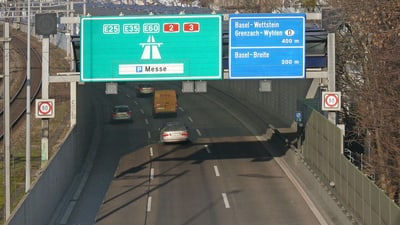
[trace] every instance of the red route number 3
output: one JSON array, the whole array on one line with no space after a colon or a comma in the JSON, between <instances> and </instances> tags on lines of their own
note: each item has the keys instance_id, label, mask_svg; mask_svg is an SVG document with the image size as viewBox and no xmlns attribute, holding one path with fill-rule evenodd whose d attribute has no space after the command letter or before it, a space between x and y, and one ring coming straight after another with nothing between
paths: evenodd
<instances>
[{"instance_id":1,"label":"red route number 3","mask_svg":"<svg viewBox=\"0 0 400 225\"><path fill-rule=\"evenodd\" d=\"M199 32L200 28L200 27L199 23L184 23L184 32Z\"/></svg>"}]
</instances>

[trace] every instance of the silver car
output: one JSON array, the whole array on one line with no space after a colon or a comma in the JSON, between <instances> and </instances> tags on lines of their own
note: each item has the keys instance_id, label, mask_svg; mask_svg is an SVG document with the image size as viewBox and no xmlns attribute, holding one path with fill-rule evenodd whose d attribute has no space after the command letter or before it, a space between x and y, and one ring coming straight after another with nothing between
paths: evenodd
<instances>
[{"instance_id":1,"label":"silver car","mask_svg":"<svg viewBox=\"0 0 400 225\"><path fill-rule=\"evenodd\" d=\"M132 112L128 105L115 105L111 114L111 122L115 122L122 121L130 122L133 121Z\"/></svg>"},{"instance_id":2,"label":"silver car","mask_svg":"<svg viewBox=\"0 0 400 225\"><path fill-rule=\"evenodd\" d=\"M148 83L138 84L136 91L138 92L136 92L137 96L152 95L154 94L155 88L150 84Z\"/></svg>"},{"instance_id":3,"label":"silver car","mask_svg":"<svg viewBox=\"0 0 400 225\"><path fill-rule=\"evenodd\" d=\"M187 142L189 139L189 134L188 129L185 124L176 121L174 122L168 122L165 124L163 126L160 130L160 141L163 143L184 142Z\"/></svg>"}]
</instances>

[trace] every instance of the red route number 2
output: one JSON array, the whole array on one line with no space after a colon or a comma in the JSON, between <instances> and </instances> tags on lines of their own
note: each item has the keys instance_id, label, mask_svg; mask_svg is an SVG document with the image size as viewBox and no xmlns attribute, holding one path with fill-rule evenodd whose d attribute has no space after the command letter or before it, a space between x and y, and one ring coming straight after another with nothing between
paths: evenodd
<instances>
[{"instance_id":1,"label":"red route number 2","mask_svg":"<svg viewBox=\"0 0 400 225\"><path fill-rule=\"evenodd\" d=\"M165 23L163 26L163 31L168 33L171 32L179 32L179 24L177 23Z\"/></svg>"}]
</instances>

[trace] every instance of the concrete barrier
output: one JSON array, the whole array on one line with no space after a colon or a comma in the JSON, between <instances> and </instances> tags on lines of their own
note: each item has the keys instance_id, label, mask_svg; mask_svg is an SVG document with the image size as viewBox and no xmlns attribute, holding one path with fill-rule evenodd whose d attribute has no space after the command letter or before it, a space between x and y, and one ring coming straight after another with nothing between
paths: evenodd
<instances>
[{"instance_id":1,"label":"concrete barrier","mask_svg":"<svg viewBox=\"0 0 400 225\"><path fill-rule=\"evenodd\" d=\"M75 189L75 181L79 180L85 170L82 167L86 165L84 162L87 157L93 157L93 154L88 154L96 150L96 145L98 142L98 135L102 128L102 123L97 123L101 116L101 110L96 110L95 97L89 93L92 89L90 84L85 84L84 88L78 86L78 104L79 113L77 113L77 121L79 121L79 125L72 128L57 152L51 159L38 178L33 184L31 190L27 193L14 210L9 219L5 224L8 225L42 225L49 224L52 219L53 215L57 214L57 210L59 210L65 195L71 189Z\"/></svg>"}]
</instances>

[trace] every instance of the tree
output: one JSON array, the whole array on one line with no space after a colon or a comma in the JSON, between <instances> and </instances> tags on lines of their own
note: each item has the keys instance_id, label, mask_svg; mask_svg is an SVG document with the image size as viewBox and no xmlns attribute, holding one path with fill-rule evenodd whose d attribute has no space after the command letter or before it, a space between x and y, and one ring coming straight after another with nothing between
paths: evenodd
<instances>
[{"instance_id":1,"label":"tree","mask_svg":"<svg viewBox=\"0 0 400 225\"><path fill-rule=\"evenodd\" d=\"M354 121L354 127L349 128L350 136L364 146L368 151L369 156L364 159L369 161L375 176L376 184L386 191L391 198L398 201L398 194L400 190L400 122L399 118L400 78L400 61L398 57L400 50L400 22L399 18L400 12L400 1L356 0L352 1L342 0L331 1L331 6L342 8L344 13L342 29L338 32L336 44L337 62L337 71L338 89L343 91L348 99L348 104L351 112L347 114L348 120ZM354 76L345 66L350 64L359 65L358 76Z\"/></svg>"},{"instance_id":2,"label":"tree","mask_svg":"<svg viewBox=\"0 0 400 225\"><path fill-rule=\"evenodd\" d=\"M220 8L221 8L228 11L236 11L236 10L242 13L270 13L275 9L278 7L282 6L282 0L230 0L221 1L223 0L216 1L218 0L200 0L201 5L204 6L207 4L211 5L211 3L221 4Z\"/></svg>"},{"instance_id":3,"label":"tree","mask_svg":"<svg viewBox=\"0 0 400 225\"><path fill-rule=\"evenodd\" d=\"M304 8L305 8L309 11L313 11L315 7L317 4L317 0L303 0L303 4Z\"/></svg>"},{"instance_id":4,"label":"tree","mask_svg":"<svg viewBox=\"0 0 400 225\"><path fill-rule=\"evenodd\" d=\"M202 7L208 7L214 2L211 0L199 0L199 5Z\"/></svg>"}]
</instances>

